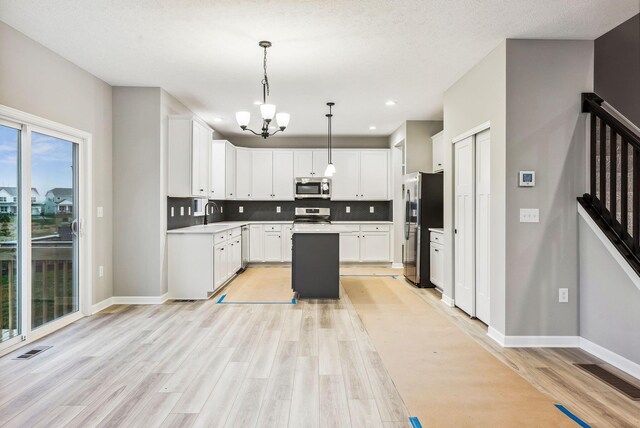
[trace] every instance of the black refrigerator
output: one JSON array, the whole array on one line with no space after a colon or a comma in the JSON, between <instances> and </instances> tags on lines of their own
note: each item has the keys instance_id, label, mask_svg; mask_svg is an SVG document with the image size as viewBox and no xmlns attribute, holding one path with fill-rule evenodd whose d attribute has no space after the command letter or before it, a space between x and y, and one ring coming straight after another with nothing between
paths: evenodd
<instances>
[{"instance_id":1,"label":"black refrigerator","mask_svg":"<svg viewBox=\"0 0 640 428\"><path fill-rule=\"evenodd\" d=\"M443 173L423 173L419 172L405 175L403 183L405 213L404 218L404 237L403 258L404 274L405 278L418 287L435 287L430 280L430 233L429 228L443 228Z\"/></svg>"}]
</instances>

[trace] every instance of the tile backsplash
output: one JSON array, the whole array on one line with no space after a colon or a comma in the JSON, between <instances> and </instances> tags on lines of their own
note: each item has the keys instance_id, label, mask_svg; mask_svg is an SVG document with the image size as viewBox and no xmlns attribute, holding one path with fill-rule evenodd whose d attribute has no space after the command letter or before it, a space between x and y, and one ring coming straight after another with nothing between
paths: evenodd
<instances>
[{"instance_id":1,"label":"tile backsplash","mask_svg":"<svg viewBox=\"0 0 640 428\"><path fill-rule=\"evenodd\" d=\"M392 221L392 201L336 201L314 200L278 201L230 201L214 201L221 211L209 215L209 222L232 221L292 221L294 217L294 211L296 207L331 207L331 220L336 221ZM167 230L190 226L203 223L203 216L193 216L193 198L178 198L168 197L167 207L168 211L167 218ZM184 214L180 215L182 207ZM280 213L276 211L280 206ZM173 217L171 211L173 207Z\"/></svg>"}]
</instances>

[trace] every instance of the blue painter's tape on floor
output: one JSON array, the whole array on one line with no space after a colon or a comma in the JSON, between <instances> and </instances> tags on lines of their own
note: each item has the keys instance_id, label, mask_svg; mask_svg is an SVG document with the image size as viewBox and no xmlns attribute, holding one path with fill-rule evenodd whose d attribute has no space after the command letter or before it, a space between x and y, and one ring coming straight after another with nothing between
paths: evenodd
<instances>
[{"instance_id":1,"label":"blue painter's tape on floor","mask_svg":"<svg viewBox=\"0 0 640 428\"><path fill-rule=\"evenodd\" d=\"M557 408L580 426L584 428L590 428L590 426L576 416L563 406L558 404L555 404L556 409Z\"/></svg>"},{"instance_id":2,"label":"blue painter's tape on floor","mask_svg":"<svg viewBox=\"0 0 640 428\"><path fill-rule=\"evenodd\" d=\"M412 428L423 428L418 418L416 417L409 417L409 421L411 424Z\"/></svg>"},{"instance_id":3,"label":"blue painter's tape on floor","mask_svg":"<svg viewBox=\"0 0 640 428\"><path fill-rule=\"evenodd\" d=\"M223 294L217 302L218 304L222 303L226 296L226 294Z\"/></svg>"}]
</instances>

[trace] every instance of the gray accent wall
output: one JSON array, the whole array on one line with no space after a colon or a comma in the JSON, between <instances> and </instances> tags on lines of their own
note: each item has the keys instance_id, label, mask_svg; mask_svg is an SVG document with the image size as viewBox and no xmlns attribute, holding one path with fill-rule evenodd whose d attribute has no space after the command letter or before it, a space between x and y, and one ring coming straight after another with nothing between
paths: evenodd
<instances>
[{"instance_id":1,"label":"gray accent wall","mask_svg":"<svg viewBox=\"0 0 640 428\"><path fill-rule=\"evenodd\" d=\"M112 205L112 97L111 86L2 22L0 22L0 104L70 126L92 134L92 158L91 165L93 177L92 188L93 205L91 218L87 219L87 226L93 230L93 304L113 296L112 225L113 210ZM94 213L97 206L104 207L104 216L98 219ZM104 266L104 277L98 277L98 269L100 265Z\"/></svg>"},{"instance_id":2,"label":"gray accent wall","mask_svg":"<svg viewBox=\"0 0 640 428\"><path fill-rule=\"evenodd\" d=\"M581 112L581 93L593 91L593 42L560 40L507 40L506 51L506 318L506 334L512 336L573 336L578 334L578 248L577 197L586 191L586 115ZM532 188L518 188L518 170L536 170L536 186ZM540 223L519 223L519 208L540 208ZM569 303L558 303L559 288L569 288Z\"/></svg>"},{"instance_id":3,"label":"gray accent wall","mask_svg":"<svg viewBox=\"0 0 640 428\"><path fill-rule=\"evenodd\" d=\"M628 119L640 128L640 13L631 18L595 40L595 54L594 87L596 93Z\"/></svg>"},{"instance_id":4,"label":"gray accent wall","mask_svg":"<svg viewBox=\"0 0 640 428\"><path fill-rule=\"evenodd\" d=\"M640 335L638 331L640 324L640 291L627 275L605 246L596 235L584 219L580 217L578 221L579 225L579 275L580 285L579 304L580 336L640 365Z\"/></svg>"}]
</instances>

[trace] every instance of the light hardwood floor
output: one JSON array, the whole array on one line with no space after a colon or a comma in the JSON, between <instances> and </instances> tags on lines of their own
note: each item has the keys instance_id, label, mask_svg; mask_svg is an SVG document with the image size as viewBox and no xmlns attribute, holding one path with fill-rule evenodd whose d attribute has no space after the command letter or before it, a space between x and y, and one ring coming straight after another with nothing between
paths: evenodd
<instances>
[{"instance_id":1,"label":"light hardwood floor","mask_svg":"<svg viewBox=\"0 0 640 428\"><path fill-rule=\"evenodd\" d=\"M367 332L345 293L341 301L303 301L295 305L216 305L214 300L202 302L172 302L157 306L114 306L94 316L82 319L37 343L54 347L31 360L15 361L18 351L0 358L0 426L51 426L240 427L362 426L367 427L408 427L408 412ZM437 310L447 314L455 325L470 335L481 345L547 395L572 409L594 427L637 427L640 403L632 401L573 366L573 362L600 362L585 352L573 349L503 349L486 337L486 326L441 303L437 292L410 288ZM264 278L283 269L263 269Z\"/></svg>"},{"instance_id":2,"label":"light hardwood floor","mask_svg":"<svg viewBox=\"0 0 640 428\"><path fill-rule=\"evenodd\" d=\"M176 427L315 427L409 427L408 413L347 296L338 301L303 301L295 305L217 305L214 300L202 302L172 302L159 306L114 306L93 317L83 319L40 341L53 347L31 360L15 361L16 352L0 358L0 425L11 427L40 426L100 427L113 426ZM268 276L271 272L265 268L261 273Z\"/></svg>"},{"instance_id":3,"label":"light hardwood floor","mask_svg":"<svg viewBox=\"0 0 640 428\"><path fill-rule=\"evenodd\" d=\"M536 388L550 397L556 402L570 409L593 428L605 427L628 428L640 428L640 401L634 401L575 366L580 363L590 363L599 364L640 388L640 381L578 348L502 348L487 336L487 326L478 320L473 319L457 308L449 308L441 302L441 294L433 289L416 289L406 284L436 310L448 315L454 324L471 336L498 359L518 373Z\"/></svg>"}]
</instances>

